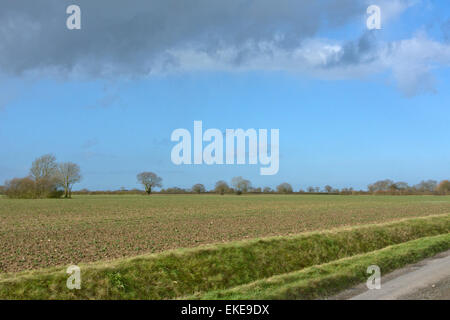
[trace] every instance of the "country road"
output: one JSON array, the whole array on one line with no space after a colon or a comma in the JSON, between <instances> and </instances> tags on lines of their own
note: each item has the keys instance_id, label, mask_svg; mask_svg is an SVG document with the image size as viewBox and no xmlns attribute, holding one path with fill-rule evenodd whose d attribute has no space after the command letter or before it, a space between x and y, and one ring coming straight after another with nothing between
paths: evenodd
<instances>
[{"instance_id":1,"label":"country road","mask_svg":"<svg viewBox=\"0 0 450 320\"><path fill-rule=\"evenodd\" d=\"M409 265L386 275L382 274L381 283L381 289L377 290L368 290L365 284L361 284L353 288L346 290L330 299L370 300L433 300L450 300L450 249L433 257L414 264Z\"/></svg>"}]
</instances>

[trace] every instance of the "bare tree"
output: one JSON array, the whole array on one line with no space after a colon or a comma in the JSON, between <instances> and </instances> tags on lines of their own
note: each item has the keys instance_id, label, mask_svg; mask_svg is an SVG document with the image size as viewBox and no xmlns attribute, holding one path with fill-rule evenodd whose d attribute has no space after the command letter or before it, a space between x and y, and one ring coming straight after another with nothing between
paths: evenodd
<instances>
[{"instance_id":1,"label":"bare tree","mask_svg":"<svg viewBox=\"0 0 450 320\"><path fill-rule=\"evenodd\" d=\"M238 194L246 193L250 188L251 186L251 182L248 180L244 179L240 176L238 177L234 177L232 180L232 184Z\"/></svg>"},{"instance_id":2,"label":"bare tree","mask_svg":"<svg viewBox=\"0 0 450 320\"><path fill-rule=\"evenodd\" d=\"M422 181L414 187L417 191L422 192L426 192L430 193L435 192L438 184L437 181L433 180L425 180L427 181Z\"/></svg>"},{"instance_id":3,"label":"bare tree","mask_svg":"<svg viewBox=\"0 0 450 320\"><path fill-rule=\"evenodd\" d=\"M394 186L395 182L389 179L387 179L385 180L378 181L368 186L369 193L370 192L383 192L390 191L397 188Z\"/></svg>"},{"instance_id":4,"label":"bare tree","mask_svg":"<svg viewBox=\"0 0 450 320\"><path fill-rule=\"evenodd\" d=\"M198 194L206 192L206 189L204 185L202 184L195 184L192 188L192 192L194 192Z\"/></svg>"},{"instance_id":5,"label":"bare tree","mask_svg":"<svg viewBox=\"0 0 450 320\"><path fill-rule=\"evenodd\" d=\"M331 193L333 190L332 186L328 185L327 184L324 188L324 189L326 192L327 193Z\"/></svg>"},{"instance_id":6,"label":"bare tree","mask_svg":"<svg viewBox=\"0 0 450 320\"><path fill-rule=\"evenodd\" d=\"M152 191L152 188L158 187L162 187L162 178L156 175L155 173L151 172L142 172L137 175L137 179L139 183L141 183L144 187L148 195L150 195Z\"/></svg>"},{"instance_id":7,"label":"bare tree","mask_svg":"<svg viewBox=\"0 0 450 320\"><path fill-rule=\"evenodd\" d=\"M225 181L221 180L215 184L215 189L214 187L215 192L221 194L219 195L223 195L227 192L228 192L229 188L228 184Z\"/></svg>"},{"instance_id":8,"label":"bare tree","mask_svg":"<svg viewBox=\"0 0 450 320\"><path fill-rule=\"evenodd\" d=\"M36 181L40 181L38 180L45 178L49 178L55 174L57 169L57 165L55 156L51 154L46 154L34 160L31 167L30 172L31 177Z\"/></svg>"},{"instance_id":9,"label":"bare tree","mask_svg":"<svg viewBox=\"0 0 450 320\"><path fill-rule=\"evenodd\" d=\"M31 178L35 181L35 191L37 197L41 197L45 196L49 193L53 192L56 188L56 182L55 176L57 172L57 165L55 156L51 154L47 154L38 158L33 161L32 166L30 170L30 174Z\"/></svg>"},{"instance_id":10,"label":"bare tree","mask_svg":"<svg viewBox=\"0 0 450 320\"><path fill-rule=\"evenodd\" d=\"M80 168L77 164L70 162L67 162L58 164L57 171L56 175L58 183L64 190L64 198L71 198L71 194L73 185L81 180L82 177L80 172Z\"/></svg>"},{"instance_id":11,"label":"bare tree","mask_svg":"<svg viewBox=\"0 0 450 320\"><path fill-rule=\"evenodd\" d=\"M287 194L288 193L292 193L293 191L293 190L292 186L288 183L282 183L276 187L278 193L283 193Z\"/></svg>"},{"instance_id":12,"label":"bare tree","mask_svg":"<svg viewBox=\"0 0 450 320\"><path fill-rule=\"evenodd\" d=\"M267 186L268 187L264 187L263 190L264 193L270 193L274 191L269 187Z\"/></svg>"},{"instance_id":13,"label":"bare tree","mask_svg":"<svg viewBox=\"0 0 450 320\"><path fill-rule=\"evenodd\" d=\"M448 180L444 180L440 182L437 188L437 191L441 194L449 194L450 192L450 181Z\"/></svg>"},{"instance_id":14,"label":"bare tree","mask_svg":"<svg viewBox=\"0 0 450 320\"><path fill-rule=\"evenodd\" d=\"M394 184L395 186L396 191L401 192L399 193L404 194L411 190L411 188L408 184L408 183L400 181L401 182L397 182Z\"/></svg>"}]
</instances>

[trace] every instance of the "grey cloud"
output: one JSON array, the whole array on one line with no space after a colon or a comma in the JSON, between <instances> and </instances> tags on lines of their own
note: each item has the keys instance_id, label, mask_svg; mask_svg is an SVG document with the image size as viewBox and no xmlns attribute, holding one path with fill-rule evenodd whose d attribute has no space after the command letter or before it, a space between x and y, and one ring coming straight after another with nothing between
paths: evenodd
<instances>
[{"instance_id":1,"label":"grey cloud","mask_svg":"<svg viewBox=\"0 0 450 320\"><path fill-rule=\"evenodd\" d=\"M343 66L356 65L364 63L370 63L374 61L378 58L378 49L377 47L378 43L374 31L366 31L356 40L346 41L342 46L340 50L330 57L328 62L323 66L326 68L330 68L334 67Z\"/></svg>"},{"instance_id":2,"label":"grey cloud","mask_svg":"<svg viewBox=\"0 0 450 320\"><path fill-rule=\"evenodd\" d=\"M409 39L386 42L375 39L376 31L367 31L354 40L340 41L316 38L319 31L343 26L365 16L367 5L372 4L373 0L318 0L314 1L286 0L189 0L136 0L127 2L120 0L43 0L39 1L19 0L2 0L0 15L0 74L12 75L52 73L64 76L99 77L121 76L138 77L161 72L205 71L212 70L228 71L251 70L279 70L305 74L324 79L356 78L387 71L391 72L400 90L408 96L424 92L433 92L435 80L431 71L435 68L450 66L450 45L444 42L440 43L425 36L416 35ZM410 0L378 0L383 12L383 22L388 22L417 1ZM82 30L71 30L66 29L66 6L76 3L81 6L82 14ZM123 105L118 88L112 87L104 91L92 107L105 107L113 105ZM442 26L443 37L448 40L450 36L450 20Z\"/></svg>"},{"instance_id":3,"label":"grey cloud","mask_svg":"<svg viewBox=\"0 0 450 320\"><path fill-rule=\"evenodd\" d=\"M278 44L284 48L295 48L301 40L315 35L320 28L330 28L344 25L352 19L365 13L366 1L354 0L330 1L266 0L236 0L232 1L198 0L185 1L175 0L136 0L127 2L119 0L43 0L39 1L7 0L2 2L0 14L0 69L4 72L15 74L44 69L59 73L67 73L71 72L94 75L122 74L133 75L147 74L152 71L156 58L164 55L165 51L194 45L206 52L213 52L219 47L240 46L250 40L257 42L271 40L276 34L282 34L283 38ZM67 30L65 24L67 16L65 10L67 6L76 2L82 9L82 30ZM163 62L172 66L178 64L168 56ZM239 64L246 57L236 56L235 63Z\"/></svg>"}]
</instances>

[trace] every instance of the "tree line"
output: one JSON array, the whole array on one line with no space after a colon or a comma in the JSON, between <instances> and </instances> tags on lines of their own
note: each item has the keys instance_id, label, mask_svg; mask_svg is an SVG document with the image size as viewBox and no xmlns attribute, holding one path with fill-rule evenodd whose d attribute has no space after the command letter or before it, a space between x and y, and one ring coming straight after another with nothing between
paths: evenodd
<instances>
[{"instance_id":1,"label":"tree line","mask_svg":"<svg viewBox=\"0 0 450 320\"><path fill-rule=\"evenodd\" d=\"M82 177L80 172L80 168L77 164L70 162L66 162L58 163L55 156L51 154L47 154L38 158L33 161L28 176L21 178L14 178L5 182L5 184L0 191L7 196L11 198L26 198L30 199L41 198L62 198L60 197L70 198L72 195L72 188L74 184L80 181Z\"/></svg>"},{"instance_id":2,"label":"tree line","mask_svg":"<svg viewBox=\"0 0 450 320\"><path fill-rule=\"evenodd\" d=\"M195 193L199 194L204 193L230 194L257 193L269 193L288 194L297 193L320 194L374 194L401 195L428 194L445 195L450 194L450 180L444 180L439 183L434 180L425 180L416 185L411 186L404 182L395 182L389 179L381 180L369 185L367 190L355 190L352 188L344 188L340 189L327 185L322 188L310 186L305 190L301 189L295 192L291 184L285 182L280 184L274 189L267 187L253 187L251 181L240 176L232 178L230 186L226 181L222 180L217 181L213 189L208 191L203 184L198 183L187 189L175 187L160 190L159 193L181 194L186 193ZM153 188L158 187L162 187L162 178L152 172L145 172L138 174L137 179L144 187L147 194L151 194Z\"/></svg>"},{"instance_id":3,"label":"tree line","mask_svg":"<svg viewBox=\"0 0 450 320\"><path fill-rule=\"evenodd\" d=\"M339 189L326 184L323 188L311 186L305 189L294 190L291 184L284 182L280 184L274 189L270 187L253 187L251 181L240 176L232 178L229 184L226 180L220 180L216 182L213 189L207 190L204 184L196 183L190 188L171 187L166 189L162 188L162 178L153 172L141 172L136 177L138 182L143 186L144 190L135 189L129 190L125 188L113 191L91 191L84 189L72 192L73 185L81 180L80 166L72 162L58 163L53 155L48 154L35 159L31 165L29 176L22 178L15 178L6 182L4 187L0 187L0 193L12 198L59 198L63 196L68 199L74 194L152 194L156 188L161 188L157 193L170 194L190 194L214 193L222 195L229 194L270 194L274 193L281 194L331 194L354 195L374 194L387 195L450 195L450 180L444 180L440 182L433 180L425 180L415 185L410 186L405 182L395 182L389 179L381 180L368 185L367 190L355 190L351 187Z\"/></svg>"}]
</instances>

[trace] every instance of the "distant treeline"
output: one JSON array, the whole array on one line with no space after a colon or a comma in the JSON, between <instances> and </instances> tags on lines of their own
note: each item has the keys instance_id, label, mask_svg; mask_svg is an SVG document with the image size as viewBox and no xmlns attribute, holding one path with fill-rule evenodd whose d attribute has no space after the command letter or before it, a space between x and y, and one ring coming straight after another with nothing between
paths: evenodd
<instances>
[{"instance_id":1,"label":"distant treeline","mask_svg":"<svg viewBox=\"0 0 450 320\"><path fill-rule=\"evenodd\" d=\"M341 188L343 189L334 188L328 185L322 188L318 187L310 187L294 191L292 187L289 183L282 183L274 189L267 187L263 188L259 187L251 187L250 181L238 177L233 179L235 187L230 186L223 180L217 182L214 189L207 190L203 184L196 184L190 188L185 188L173 187L151 192L153 193L164 194L319 194L342 195L367 195L371 194L384 195L450 195L450 181L444 180L439 183L433 180L429 180L423 181L416 185L412 186L402 182L394 182L388 179L379 181L369 185L367 190L355 190L352 188ZM148 193L142 190L136 189L127 190L124 187L119 190L109 191L92 191L85 189L73 192L73 194L84 195L104 195L139 194L143 195Z\"/></svg>"},{"instance_id":2,"label":"distant treeline","mask_svg":"<svg viewBox=\"0 0 450 320\"><path fill-rule=\"evenodd\" d=\"M229 194L318 194L363 195L371 194L390 195L445 195L450 194L450 180L444 180L440 182L433 180L425 180L412 187L405 182L395 182L389 179L381 180L369 185L366 190L355 190L351 188L344 188L340 189L327 185L322 188L311 186L305 189L294 190L291 184L286 182L279 184L274 190L270 187L253 187L252 182L240 176L232 178L230 184L223 180L217 181L213 189L209 190L202 184L198 183L189 188L172 187L164 189L162 183L162 178L152 172L142 172L137 175L137 181L142 184L145 190L134 189L130 190L124 189L109 191L92 191L85 189L77 191L72 191L73 185L81 180L80 167L72 162L58 163L53 155L47 154L33 161L29 176L22 178L15 178L5 182L5 186L0 186L0 194L4 194L11 198L59 198L64 195L68 199L72 194L85 195L95 195L110 194L114 195L127 194L151 194L156 187L161 189L156 193L165 194L199 194L212 193L224 195Z\"/></svg>"}]
</instances>

